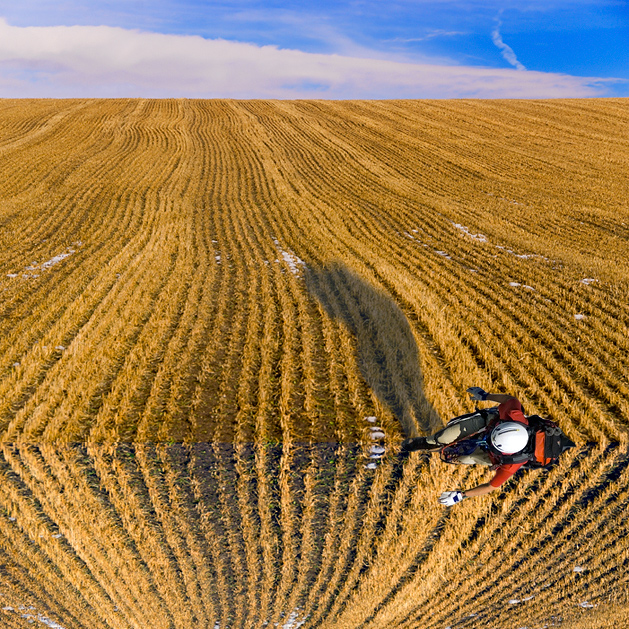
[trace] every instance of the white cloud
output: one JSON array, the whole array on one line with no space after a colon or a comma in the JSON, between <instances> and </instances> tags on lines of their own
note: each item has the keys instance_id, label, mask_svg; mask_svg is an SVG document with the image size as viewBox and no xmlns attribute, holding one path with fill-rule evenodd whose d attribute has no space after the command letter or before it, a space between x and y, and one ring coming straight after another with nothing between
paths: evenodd
<instances>
[{"instance_id":1,"label":"white cloud","mask_svg":"<svg viewBox=\"0 0 629 629\"><path fill-rule=\"evenodd\" d=\"M0 97L189 97L212 98L415 98L499 97L518 98L584 97L601 95L601 80L548 73L424 63L405 63L393 60L312 53L217 39L210 40L195 36L168 35L104 26L13 27L0 17Z\"/></svg>"},{"instance_id":2,"label":"white cloud","mask_svg":"<svg viewBox=\"0 0 629 629\"><path fill-rule=\"evenodd\" d=\"M500 50L503 57L507 62L518 70L523 71L527 69L523 64L519 62L513 50L509 45L505 44L500 33L500 28L503 24L498 18L496 27L492 32L492 41Z\"/></svg>"}]
</instances>

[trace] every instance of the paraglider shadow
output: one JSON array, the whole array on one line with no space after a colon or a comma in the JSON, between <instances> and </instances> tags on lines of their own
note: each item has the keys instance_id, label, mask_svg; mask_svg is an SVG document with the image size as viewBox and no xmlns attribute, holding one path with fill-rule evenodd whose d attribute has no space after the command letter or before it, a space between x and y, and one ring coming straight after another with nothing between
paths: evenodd
<instances>
[{"instance_id":1,"label":"paraglider shadow","mask_svg":"<svg viewBox=\"0 0 629 629\"><path fill-rule=\"evenodd\" d=\"M318 301L329 316L344 323L356 338L357 347L356 358L361 373L365 381L382 404L389 408L399 421L406 436L412 437L430 433L441 426L441 421L435 409L426 398L423 387L423 379L417 346L411 327L406 317L394 300L384 292L376 288L340 263L334 263L321 268L308 268L305 274L306 284L311 295Z\"/></svg>"}]
</instances>

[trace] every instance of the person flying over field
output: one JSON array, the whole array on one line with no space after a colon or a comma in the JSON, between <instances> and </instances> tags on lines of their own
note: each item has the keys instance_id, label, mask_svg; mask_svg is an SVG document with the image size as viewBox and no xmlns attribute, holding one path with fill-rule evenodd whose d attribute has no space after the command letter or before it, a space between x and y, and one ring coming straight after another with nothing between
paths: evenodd
<instances>
[{"instance_id":1,"label":"person flying over field","mask_svg":"<svg viewBox=\"0 0 629 629\"><path fill-rule=\"evenodd\" d=\"M497 489L518 470L524 466L531 468L548 468L556 463L559 455L575 444L564 435L557 425L536 415L525 417L520 401L511 395L486 393L481 387L471 387L466 390L474 400L498 402L499 406L492 409L479 410L450 420L445 428L428 437L409 438L402 442L402 449L405 453L420 450L431 452L441 451L442 460L449 463L490 465L496 474L490 481L468 490L443 492L438 501L449 507L466 498L484 495Z\"/></svg>"}]
</instances>

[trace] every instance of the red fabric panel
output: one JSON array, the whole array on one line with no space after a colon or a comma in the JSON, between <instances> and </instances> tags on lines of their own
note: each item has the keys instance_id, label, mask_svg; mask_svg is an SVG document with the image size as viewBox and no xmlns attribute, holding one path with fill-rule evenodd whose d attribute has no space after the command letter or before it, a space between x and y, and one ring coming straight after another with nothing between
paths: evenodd
<instances>
[{"instance_id":1,"label":"red fabric panel","mask_svg":"<svg viewBox=\"0 0 629 629\"><path fill-rule=\"evenodd\" d=\"M522 411L522 406L518 399L513 398L500 404L498 408L500 420L507 420L517 421L528 425L528 421Z\"/></svg>"},{"instance_id":2,"label":"red fabric panel","mask_svg":"<svg viewBox=\"0 0 629 629\"><path fill-rule=\"evenodd\" d=\"M525 462L513 464L502 465L497 469L494 477L489 484L493 487L498 487L511 477Z\"/></svg>"}]
</instances>

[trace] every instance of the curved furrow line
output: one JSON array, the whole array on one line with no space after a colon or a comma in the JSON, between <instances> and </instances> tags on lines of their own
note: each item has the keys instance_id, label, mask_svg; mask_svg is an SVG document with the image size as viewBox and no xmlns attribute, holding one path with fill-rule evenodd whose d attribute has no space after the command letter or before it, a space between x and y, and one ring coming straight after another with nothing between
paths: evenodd
<instances>
[{"instance_id":1,"label":"curved furrow line","mask_svg":"<svg viewBox=\"0 0 629 629\"><path fill-rule=\"evenodd\" d=\"M207 443L197 443L190 446L190 472L191 488L200 523L199 532L202 542L205 546L205 564L212 589L204 595L210 596L214 617L210 622L225 622L221 619L234 618L234 602L231 592L234 581L228 543L228 532L221 514L221 505L217 478L221 469L229 467L231 455L230 449L227 445L218 446Z\"/></svg>"},{"instance_id":2,"label":"curved furrow line","mask_svg":"<svg viewBox=\"0 0 629 629\"><path fill-rule=\"evenodd\" d=\"M173 359L162 361L160 368L162 377L159 383L161 391L153 399L158 406L151 413L166 413L160 421L159 440L171 439L178 440L189 439L193 433L190 415L194 385L198 381L203 353L206 349L210 334L210 327L221 299L214 299L214 293L224 290L225 282L231 282L228 272L223 272L227 264L224 255L216 254L213 209L206 206L205 196L213 187L214 181L205 181L203 177L210 169L211 160L219 161L218 157L209 153L206 147L197 141L197 135L206 119L190 108L186 108L186 140L189 152L194 154L193 173L182 182L183 189L178 192L179 197L187 199L193 220L184 222L182 238L184 258L190 264L192 287L186 303L186 311L183 316L186 326L180 326L176 337L181 345L168 347ZM213 145L209 135L204 140L205 145ZM149 420L145 417L144 424Z\"/></svg>"},{"instance_id":3,"label":"curved furrow line","mask_svg":"<svg viewBox=\"0 0 629 629\"><path fill-rule=\"evenodd\" d=\"M262 587L264 576L264 553L262 547L262 523L258 514L260 507L258 503L256 464L256 450L252 442L246 443L238 441L234 444L235 456L235 464L237 475L237 485L236 490L245 550L247 572L246 601L243 605L247 612L243 617L243 626L252 626L261 624L260 608L264 594Z\"/></svg>"},{"instance_id":4,"label":"curved furrow line","mask_svg":"<svg viewBox=\"0 0 629 629\"><path fill-rule=\"evenodd\" d=\"M487 600L493 600L513 598L513 579L508 579L507 575L517 572L528 575L523 581L527 582L533 578L527 571L520 553L528 552L521 547L521 540L515 539L514 532L530 523L528 504L527 511L521 518L510 519L506 516L501 526L495 526L491 531L484 528L481 535L469 552L479 552L473 560L475 565L483 566L482 571L475 576L481 584L491 578L492 586L479 591L462 594L463 582L450 579L448 584L440 592L443 602L441 606L433 605L431 611L431 618L435 623L439 622L438 609L443 608L442 623L452 615L451 597L457 595L457 605L471 613L481 613ZM533 499L542 505L542 512L547 514L545 520L542 515L538 516L537 530L534 534L546 551L548 547L544 540L548 540L550 544L555 545L557 536L552 532L558 527L570 527L569 523L575 521L570 516L570 512L579 501L580 497L578 490L563 500L559 499L560 493L556 485L549 489L547 500ZM589 482L591 469L582 465L580 469L573 468L567 482L579 482L575 477L576 470L581 472L582 481ZM545 574L549 566L539 567L538 554L530 554L531 561ZM608 463L599 453L599 471L603 474ZM497 543L505 553L498 556L492 551ZM509 563L504 561L505 556L511 558ZM501 538L506 541L500 543Z\"/></svg>"},{"instance_id":5,"label":"curved furrow line","mask_svg":"<svg viewBox=\"0 0 629 629\"><path fill-rule=\"evenodd\" d=\"M295 456L299 456L297 447L290 441L284 441L277 471L278 479L278 488L279 512L278 525L281 531L281 554L277 553L279 561L277 579L274 593L272 622L279 623L291 610L287 607L290 594L294 585L297 574L297 562L305 559L300 553L297 523L300 518L300 501L302 497L295 490L294 484L299 477L293 470L295 463ZM296 477L294 482L292 477L293 473Z\"/></svg>"},{"instance_id":6,"label":"curved furrow line","mask_svg":"<svg viewBox=\"0 0 629 629\"><path fill-rule=\"evenodd\" d=\"M334 598L327 603L319 620L310 626L317 627L323 623L327 626L334 626L349 603L354 592L361 582L366 571L377 561L374 545L374 538L379 531L379 526L389 509L391 498L385 491L391 480L391 466L385 466L381 465L375 474L368 493L365 497L365 506L361 521L361 527L360 531L353 541L352 562L345 566L343 577L337 583L333 594Z\"/></svg>"},{"instance_id":7,"label":"curved furrow line","mask_svg":"<svg viewBox=\"0 0 629 629\"><path fill-rule=\"evenodd\" d=\"M338 116L334 110L340 104L306 103L309 109L314 107L308 127L308 133L316 132L322 142L340 150L348 158L349 164L353 162L364 177L367 172L378 177L381 183L392 189L399 191L419 188L427 191L436 179L425 174L429 171L434 171L434 156L441 151L439 143L434 146L430 157L425 157L410 170L408 163L397 166L393 159L402 147L408 143L408 135L396 136L391 143L390 130L383 142L381 128L375 133L375 137L367 134L365 127L355 123L350 127L338 123ZM386 148L392 143L396 147L392 152ZM413 159L418 160L418 154L413 151Z\"/></svg>"},{"instance_id":8,"label":"curved furrow line","mask_svg":"<svg viewBox=\"0 0 629 629\"><path fill-rule=\"evenodd\" d=\"M46 125L58 109L59 104L51 100L35 99L26 101L22 99L2 99L0 106L0 134L5 142L10 143L15 139L20 139L34 130Z\"/></svg>"},{"instance_id":9,"label":"curved furrow line","mask_svg":"<svg viewBox=\"0 0 629 629\"><path fill-rule=\"evenodd\" d=\"M345 444L330 444L332 455L329 462L320 473L323 477L322 481L330 486L329 492L326 502L327 508L321 512L322 527L325 532L323 541L319 568L316 576L303 603L303 615L308 617L315 616L320 604L320 600L334 572L335 566L339 558L339 551L342 550L341 542L348 520L345 516L348 507L351 503L351 497L359 488L359 484L355 479L355 471L360 464L359 453L353 452L353 448Z\"/></svg>"},{"instance_id":10,"label":"curved furrow line","mask_svg":"<svg viewBox=\"0 0 629 629\"><path fill-rule=\"evenodd\" d=\"M197 422L203 415L205 424L216 432L214 437L224 441L231 441L232 425L237 408L238 374L240 370L240 355L245 338L241 332L246 329L248 317L245 306L238 294L247 295L245 287L251 272L249 263L244 264L243 260L251 260L247 245L242 244L243 229L239 211L227 213L224 209L225 200L220 197L216 200L217 207L214 212L217 232L216 237L220 252L220 265L224 266L229 278L229 284L225 288L233 291L231 295L220 299L221 307L224 301L228 314L222 327L221 333L226 335L221 343L216 343L217 353L213 356L208 353L203 367L204 379L195 394L195 403L193 414ZM216 131L217 136L222 140L217 148L220 152L220 160L229 163L233 158L231 148ZM220 190L235 187L225 178L228 173L224 171L221 176ZM229 369L223 364L228 356L232 363ZM231 338L231 349L226 349L226 338ZM235 313L239 313L237 328L234 322ZM227 422L222 419L225 413L231 420ZM239 208L243 205L237 200L234 207ZM212 376L209 369L216 370L216 375ZM238 372L233 372L234 366L238 366ZM221 435L222 430L227 431Z\"/></svg>"},{"instance_id":11,"label":"curved furrow line","mask_svg":"<svg viewBox=\"0 0 629 629\"><path fill-rule=\"evenodd\" d=\"M405 475L397 487L381 531L373 541L376 548L374 557L359 583L346 600L344 608L334 622L334 626L364 627L374 620L380 611L388 608L395 595L429 557L431 549L438 539L448 514L433 498L438 489L433 480L426 479L427 464L424 459L418 458L409 471L410 465L405 466ZM421 519L416 516L421 513Z\"/></svg>"},{"instance_id":12,"label":"curved furrow line","mask_svg":"<svg viewBox=\"0 0 629 629\"><path fill-rule=\"evenodd\" d=\"M155 382L160 374L158 365L164 365L171 350L172 339L178 334L185 305L190 289L190 277L180 277L177 263L167 271L170 275L169 280L160 286L152 310L141 331L126 345L127 355L122 366L102 396L102 407L94 421L98 426L91 436L98 440L106 439L109 432L116 441L131 441L137 437L138 426L143 419L144 410L155 387ZM172 256L179 260L177 253L173 251Z\"/></svg>"},{"instance_id":13,"label":"curved furrow line","mask_svg":"<svg viewBox=\"0 0 629 629\"><path fill-rule=\"evenodd\" d=\"M174 628L177 624L170 611L177 608L176 601L184 590L176 561L165 539L166 535L154 510L149 491L144 482L142 472L136 460L134 448L120 444L114 447L97 445L90 446L89 453L93 458L94 466L100 481L100 486L105 492L120 521L120 533L131 543L138 556L135 567L131 572L143 575L145 582L142 588L143 594L138 603L145 608L139 617L149 619L157 627ZM140 519L136 514L143 514Z\"/></svg>"},{"instance_id":14,"label":"curved furrow line","mask_svg":"<svg viewBox=\"0 0 629 629\"><path fill-rule=\"evenodd\" d=\"M38 453L25 447L15 451L11 457L11 465L22 478L28 488L25 493L32 498L30 509L22 505L21 510L25 517L30 536L38 538L39 547L56 566L72 589L80 592L99 617L114 617L114 603L111 597L117 594L111 586L114 571L111 566L116 564L118 557L114 551L108 559L103 560L109 553L102 548L86 548L85 541L90 539L90 534L85 535L86 529L85 523L80 521L80 514L69 527L63 522L57 527L57 513L65 514L72 513L72 500L68 501L56 491L60 483L40 469ZM81 492L83 498L88 497L88 504L95 505L88 492ZM103 532L107 530L109 522L104 522ZM47 486L41 488L41 478ZM66 484L61 478L61 485L65 488ZM86 528L94 524L92 519ZM121 589L123 593L127 588L123 585ZM53 535L54 530L62 531ZM30 469L35 462L35 470Z\"/></svg>"},{"instance_id":15,"label":"curved furrow line","mask_svg":"<svg viewBox=\"0 0 629 629\"><path fill-rule=\"evenodd\" d=\"M199 371L200 353L204 350L213 304L212 297L220 285L221 275L206 250L186 262L193 268L184 270L186 274L174 272L173 292L180 295L180 301L169 304L168 326L173 332L169 342L164 341L159 351L163 353L162 358L154 357L149 364L154 366L156 373L143 407L138 413L139 421L135 439L140 442L160 441L184 441L191 434L191 426L188 421L193 386ZM185 247L179 255L183 258L191 252Z\"/></svg>"},{"instance_id":16,"label":"curved furrow line","mask_svg":"<svg viewBox=\"0 0 629 629\"><path fill-rule=\"evenodd\" d=\"M302 321L299 316L299 302L302 289L299 266L302 262L284 249L283 226L280 221L269 220L269 216L266 221L262 220L258 224L261 230L252 229L252 236L257 235L258 241L266 256L271 242L275 242L275 248L271 250L271 255L284 258L285 265L275 269L275 263L269 262L282 289L278 291L283 317L283 354L281 366L282 378L280 404L281 420L285 439L300 441L306 440L311 437L305 407L305 399L311 391L311 386L304 374L302 360L297 358L303 347ZM268 161L263 140L256 143L252 137L250 141L257 151L249 160L254 181L252 185L255 194L249 203L254 207L266 202L266 197L277 198L280 193L274 186L273 177L266 168ZM271 183L265 183L268 178ZM257 135L257 123L255 129Z\"/></svg>"},{"instance_id":17,"label":"curved furrow line","mask_svg":"<svg viewBox=\"0 0 629 629\"><path fill-rule=\"evenodd\" d=\"M142 331L138 330L138 339L142 340L143 336L151 333L154 322L160 315L160 305L168 300L169 284L175 282L171 275L177 269L177 249L181 249L177 229L173 229L175 220L175 205L165 200L172 194L171 189L176 189L179 171L182 167L182 161L179 155L174 155L171 159L172 169L169 173L170 181L164 181L163 191L159 187L156 191L156 206L155 219L157 223L153 237L159 240L154 244L149 241L147 253L155 260L150 268L153 275L158 269L157 264L167 264L167 272L163 274L161 284L154 294L154 304L153 308L145 310L145 320ZM166 332L167 336L172 334L176 328L178 321L175 321ZM125 432L130 427L135 432L135 427L132 420L129 427L125 427ZM134 356L128 356L127 365L134 360ZM100 401L96 399L92 401L98 408ZM143 399L138 403L143 406ZM128 438L128 433L121 437ZM181 306L175 306L179 311ZM179 152L183 152L181 146ZM150 367L148 371L154 371ZM111 385L105 384L105 388ZM163 244L159 244L160 239ZM161 324L158 320L157 325Z\"/></svg>"},{"instance_id":18,"label":"curved furrow line","mask_svg":"<svg viewBox=\"0 0 629 629\"><path fill-rule=\"evenodd\" d=\"M325 558L325 550L322 571L313 588L313 593L306 602L304 607L307 613L310 608L308 627L313 627L325 626L337 595L343 587L346 581L347 571L354 563L356 554L355 545L360 532L360 527L355 523L365 517L366 506L371 478L358 464L357 469L347 488L339 487L339 482L335 486L335 493L343 491L343 511L339 514L338 527L333 530L328 542L329 554ZM312 597L316 591L316 599Z\"/></svg>"},{"instance_id":19,"label":"curved furrow line","mask_svg":"<svg viewBox=\"0 0 629 629\"><path fill-rule=\"evenodd\" d=\"M130 418L121 411L118 415L118 421L123 420L126 432L135 430L134 422L138 421L149 398L151 389L154 385L158 364L163 372L170 367L169 356L182 350L177 346L189 332L189 317L185 317L186 304L190 299L190 292L197 272L194 261L189 259L190 247L189 228L185 219L194 220L195 211L169 201L163 211L166 227L172 230L175 241L173 250L170 255L173 260L172 274L168 282L164 284L155 312L135 347L148 354L147 349L157 343L154 354L147 357L142 368L142 358L139 365L128 362L129 368L136 375L143 372L138 388L134 393L126 386L123 393L130 398ZM179 182L175 177L171 185L172 190L167 191L167 197L173 197L178 194ZM181 225L169 225L176 214L179 223L183 217ZM187 159L177 163L177 168L185 167ZM180 149L185 154L185 141ZM119 435L126 440L128 435ZM155 324L151 325L154 318Z\"/></svg>"},{"instance_id":20,"label":"curved furrow line","mask_svg":"<svg viewBox=\"0 0 629 629\"><path fill-rule=\"evenodd\" d=\"M293 408L304 408L306 418L313 415L306 409L314 395L315 386L311 380L312 374L311 361L316 360L317 350L310 340L310 319L299 315L311 302L304 302L303 283L299 277L300 273L297 268L292 268L289 263L289 269L284 268L284 272L290 270L294 277L287 275L289 282L291 299L285 305L293 310L300 334L294 341L300 345L305 357L295 366L302 372L293 376L295 380L301 379L304 392L303 400L298 399L293 404ZM267 193L274 196L281 201L285 193L273 184L274 178L280 177L278 185L284 184L276 166L267 141L263 139L259 149L260 160L258 170L267 176L270 188ZM264 216L269 234L278 242L278 246L282 247L284 242L293 240L293 230L287 230L285 221L272 219ZM307 421L311 425L316 419L312 418ZM286 258L289 254L282 251L282 255ZM261 136L256 125L256 135ZM322 430L314 427L309 430ZM316 439L322 439L320 434Z\"/></svg>"},{"instance_id":21,"label":"curved furrow line","mask_svg":"<svg viewBox=\"0 0 629 629\"><path fill-rule=\"evenodd\" d=\"M237 499L238 475L233 445L224 442L211 444L216 453L223 451L223 455L220 459L222 463L221 467L215 471L215 479L217 499L216 507L225 532L223 541L224 549L228 556L229 566L228 579L226 583L226 590L223 595L229 602L229 612L226 617L227 608L223 608L223 616L220 624L232 624L236 627L243 626L243 618L246 613L247 587L248 583L247 574L247 558L246 543L241 525L241 515Z\"/></svg>"},{"instance_id":22,"label":"curved furrow line","mask_svg":"<svg viewBox=\"0 0 629 629\"><path fill-rule=\"evenodd\" d=\"M199 518L192 508L190 480L187 475L187 454L184 446L157 447L150 445L136 447L135 451L140 469L151 500L152 507L163 530L169 554L173 556L181 581L177 588L171 583L173 591L170 604L172 616L177 619L177 627L191 627L207 626L211 618L215 615L212 607L206 610L205 593L208 589L203 548L198 539Z\"/></svg>"},{"instance_id":23,"label":"curved furrow line","mask_svg":"<svg viewBox=\"0 0 629 629\"><path fill-rule=\"evenodd\" d=\"M172 267L164 279L160 274L151 281L144 279L144 260L136 258L138 273L133 283L142 287L132 292L135 305L142 304L142 309L131 317L96 321L96 312L73 340L71 348L47 375L43 386L36 389L26 405L18 412L8 429L5 438L10 438L20 432L27 438L36 438L41 435L72 440L72 435L83 435L86 430L95 429L94 438L104 439L108 436L102 425L92 426L105 396L109 391L117 374L127 358L126 352L132 347L149 320L155 303ZM168 234L156 234L151 240L161 248L167 243ZM119 312L124 312L130 296L121 291L115 291L124 301L118 303ZM86 390L82 380L87 377L86 371L90 374L91 388ZM94 355L88 367L84 363L90 354ZM64 384L56 378L58 371L60 378L68 378ZM43 351L45 356L54 352L51 348ZM104 310L106 302L101 302L98 310ZM94 343L100 337L105 346ZM148 251L142 257L153 258ZM114 342L106 346L112 337Z\"/></svg>"},{"instance_id":24,"label":"curved furrow line","mask_svg":"<svg viewBox=\"0 0 629 629\"><path fill-rule=\"evenodd\" d=\"M261 570L259 612L258 616L262 622L269 620L275 613L275 596L280 576L277 561L281 555L283 542L280 521L280 495L277 472L281 455L281 446L276 446L266 439L258 438L255 447L255 457L257 512L260 527L259 542L261 550Z\"/></svg>"},{"instance_id":25,"label":"curved furrow line","mask_svg":"<svg viewBox=\"0 0 629 629\"><path fill-rule=\"evenodd\" d=\"M397 138L396 123L390 126L386 125L387 135L394 134L394 141L378 142L369 142L370 152L400 172L406 181L415 181L419 177L426 178L428 187L434 192L445 193L445 188L437 183L446 179L451 185L461 178L469 188L469 183L480 176L486 177L490 175L504 176L510 172L507 155L501 163L490 163L486 158L486 151L491 150L487 145L493 141L485 135L479 137L477 128L463 128L466 122L471 120L468 113L458 122L450 115L444 123L443 114L438 116L437 133L431 136L427 134L426 123L426 110L436 104L422 103L422 110L418 119ZM527 150L527 159L539 160L539 155ZM410 138L417 134L418 128L421 135L419 142L411 143ZM510 147L516 156L522 153L522 147ZM495 137L501 137L494 120L492 126ZM425 155L420 165L415 165L418 155ZM387 109L388 103L377 103L381 109ZM399 160L400 153L404 154L405 159ZM455 129L460 134L454 137ZM369 141L363 138L362 145ZM356 133L363 131L363 126ZM380 121L379 128L384 127ZM410 163L415 167L409 168Z\"/></svg>"},{"instance_id":26,"label":"curved furrow line","mask_svg":"<svg viewBox=\"0 0 629 629\"><path fill-rule=\"evenodd\" d=\"M98 607L98 598L104 593L96 591L96 597L90 596L93 592L87 592L88 597L93 598L91 603L85 599L85 592L75 586L88 576L86 568L75 556L69 557L67 553L55 552L54 544L41 544L42 540L36 537L48 522L37 511L37 503L33 501L27 485L28 477L25 482L15 470L20 470L21 465L15 462L16 455L5 446L3 450L2 465L3 482L0 487L1 497L5 514L0 520L2 553L9 559L2 579L9 579L21 585L23 593L29 592L50 608L69 612L69 621L90 618L95 627L104 627L93 604ZM66 584L60 591L58 586L60 580Z\"/></svg>"},{"instance_id":27,"label":"curved furrow line","mask_svg":"<svg viewBox=\"0 0 629 629\"><path fill-rule=\"evenodd\" d=\"M334 511L334 507L338 505L339 499L333 500L332 489L325 483L333 478L329 471L334 469L334 456L338 451L338 446L319 443L311 446L304 446L303 449L308 452L309 458L308 466L303 474L303 496L300 501L303 506L299 520L300 536L297 560L297 573L294 586L286 602L281 608L286 612L299 610L299 617L307 618L309 612L303 608L312 594L312 588L327 568L325 561L325 543L323 532L325 523L324 513L328 513L326 506L332 507L327 524L336 526L335 516L339 518L339 513Z\"/></svg>"},{"instance_id":28,"label":"curved furrow line","mask_svg":"<svg viewBox=\"0 0 629 629\"><path fill-rule=\"evenodd\" d=\"M58 133L57 126L63 122L70 115L87 107L89 102L80 100L81 101L65 101L65 106L60 112L57 106L47 117L43 119L38 116L36 124L30 125L21 137L12 138L8 141L0 141L0 155L7 152L28 147L31 144L39 144L47 140L47 136Z\"/></svg>"},{"instance_id":29,"label":"curved furrow line","mask_svg":"<svg viewBox=\"0 0 629 629\"><path fill-rule=\"evenodd\" d=\"M4 604L2 617L3 627L15 627L20 629L24 627L23 612L30 601L36 600L39 612L43 609L54 610L55 619L63 618L64 624L68 629L72 627L82 628L86 619L95 627L107 627L97 613L86 605L85 600L68 601L67 586L63 588L64 592L59 592L58 585L63 576L56 567L52 568L47 560L31 548L33 541L21 531L17 533L13 525L6 527L3 521L0 525L3 541L0 550L0 556L3 562L3 586L2 595ZM19 610L19 614L15 618L9 613Z\"/></svg>"},{"instance_id":30,"label":"curved furrow line","mask_svg":"<svg viewBox=\"0 0 629 629\"><path fill-rule=\"evenodd\" d=\"M444 192L443 179L466 180L478 178L479 174L494 173L498 175L508 172L505 166L489 164L468 146L460 141L452 146L448 145L444 132L452 132L452 123L446 124L440 119L434 118L431 131L426 125L427 121L425 111L421 111L421 127L416 119L404 128L400 128L400 119L391 117L384 103L347 103L321 104L317 103L313 119L318 126L325 127L328 133L343 139L347 146L354 145L371 157L372 163L380 162L380 172L389 174L382 179L392 182L409 192L413 190L431 194ZM338 123L346 117L352 106L362 108L361 124L352 116L352 127ZM374 109L380 104L380 112ZM401 152L406 159L399 158ZM488 138L484 137L485 145Z\"/></svg>"},{"instance_id":31,"label":"curved furrow line","mask_svg":"<svg viewBox=\"0 0 629 629\"><path fill-rule=\"evenodd\" d=\"M513 527L517 527L519 511L509 511L507 505L516 501L514 494L508 494L508 501L498 513L489 502L474 505L468 509L460 509L453 512L439 542L444 545L432 550L440 559L436 564L432 557L420 569L423 573L402 589L398 589L396 598L374 618L374 627L383 625L400 626L404 618L414 617L418 611L429 607L431 618L443 607L451 620L453 598L459 599L463 584L455 579L458 573L464 580L470 575L466 570L457 572L456 567L457 562L465 567L467 556L474 555L484 548L493 546L490 541L500 536L503 526L516 516ZM528 501L529 487L521 481L517 490L518 502ZM544 506L545 496L554 486L554 482L547 482L546 489L534 495L534 499ZM493 583L493 566L486 570L490 578L479 576L478 583ZM447 576L434 571L434 565L440 565L447 572ZM463 486L475 485L473 478L464 480ZM432 502L438 490L433 487L432 494ZM477 471L470 470L471 475L480 476ZM483 565L479 559L474 561L474 565ZM421 598L416 597L418 592L422 592ZM437 460L433 465L441 465ZM413 596L409 597L409 592L414 592ZM499 558L494 557L500 566ZM407 517L414 517L410 512ZM421 509L415 513L421 514Z\"/></svg>"},{"instance_id":32,"label":"curved furrow line","mask_svg":"<svg viewBox=\"0 0 629 629\"><path fill-rule=\"evenodd\" d=\"M553 528L552 534L546 536L547 543L544 550L548 557L557 557L541 567L536 557L527 558L532 565L528 573L526 564L518 563L518 571L527 574L527 578L522 578L522 587L510 594L511 598L531 593L530 580L544 584L545 603L556 607L566 600L565 592L570 590L572 599L578 591L573 581L578 580L585 586L588 582L601 586L600 582L594 577L595 569L590 568L591 564L604 566L609 573L615 570L609 567L615 562L616 570L623 565L624 552L616 547L622 536L622 522L618 521L614 522L614 529L618 528L610 538L610 542L605 543L605 538L598 523L610 521L598 511L619 507L615 503L619 497L613 489L609 487L595 498L585 518L581 507L583 501L562 521ZM593 551L590 546L590 555L585 557L580 553L583 560L577 567L586 571L577 573L574 569L575 560L564 552L567 544L578 548L584 544L591 544L592 538L597 540L597 549ZM590 489L584 488L581 495L587 499ZM627 498L626 489L620 497L626 504ZM589 590L587 599L593 596ZM499 592L495 592L495 597L499 597ZM583 568L584 562L588 569Z\"/></svg>"},{"instance_id":33,"label":"curved furrow line","mask_svg":"<svg viewBox=\"0 0 629 629\"><path fill-rule=\"evenodd\" d=\"M27 181L30 189L18 192L14 183L11 192L12 203L20 208L19 216L15 215L12 225L14 238L20 243L32 243L28 258L22 260L26 265L20 264L20 258L13 259L13 264L18 264L24 269L36 255L51 257L51 247L56 243L64 245L82 238L76 233L84 227L83 217L91 210L90 195L101 178L107 171L104 165L112 162L106 156L115 155L116 147L104 144L98 135L89 132L89 126L83 126L84 116L78 116L67 121L63 130L40 148L43 155L39 164L33 164L33 151L29 151L13 169L20 182ZM56 179L50 180L52 171L56 173ZM94 182L86 188L84 181ZM92 113L89 109L81 113ZM97 123L100 117L91 122ZM26 167L25 173L19 171Z\"/></svg>"},{"instance_id":34,"label":"curved furrow line","mask_svg":"<svg viewBox=\"0 0 629 629\"><path fill-rule=\"evenodd\" d=\"M54 347L61 343L65 348L77 337L88 323L99 311L103 311L103 301L107 302L108 296L116 284L118 275L122 275L130 259L137 255L133 246L127 246L117 257L115 266L103 273L98 275L86 285L78 282L78 289L83 288L83 293L79 290L75 293L76 297L70 307L59 318L51 329L43 337L39 336L28 341L35 345L30 351L36 354L38 346ZM29 370L35 373L21 385L27 392L32 385L28 382L42 380L46 373L47 369L41 366L41 358L33 365L29 365L28 353L26 358L20 354L16 356L20 361L20 365L9 382L5 381L2 386L8 386L13 399L22 399L21 406L29 399L15 383L28 375ZM146 239L146 235L140 235L140 244ZM27 347L22 347L19 351L28 351ZM63 292L65 284L58 289ZM64 303L61 297L57 303ZM116 269L121 274L115 274ZM12 411L18 411L19 406ZM38 360L36 355L33 360Z\"/></svg>"},{"instance_id":35,"label":"curved furrow line","mask_svg":"<svg viewBox=\"0 0 629 629\"><path fill-rule=\"evenodd\" d=\"M59 300L62 302L64 300Z\"/></svg>"},{"instance_id":36,"label":"curved furrow line","mask_svg":"<svg viewBox=\"0 0 629 629\"><path fill-rule=\"evenodd\" d=\"M58 450L52 447L26 447L21 450L21 457L32 475L31 483L38 482L33 490L46 514L72 549L73 553L84 563L95 583L87 591L101 588L109 597L100 603L99 614L110 623L115 623L120 614L126 617L130 623L138 622L150 609L145 593L150 587L150 578L146 570L138 569L139 555L136 548L125 539L119 516L98 484L98 477L84 450L72 448ZM76 510L76 504L85 504L88 508L84 511ZM42 487L41 478L45 479Z\"/></svg>"}]
</instances>

